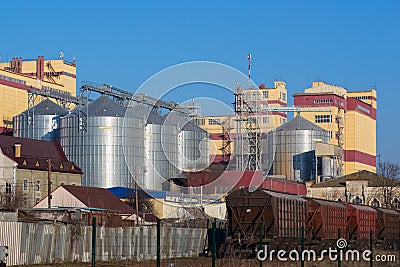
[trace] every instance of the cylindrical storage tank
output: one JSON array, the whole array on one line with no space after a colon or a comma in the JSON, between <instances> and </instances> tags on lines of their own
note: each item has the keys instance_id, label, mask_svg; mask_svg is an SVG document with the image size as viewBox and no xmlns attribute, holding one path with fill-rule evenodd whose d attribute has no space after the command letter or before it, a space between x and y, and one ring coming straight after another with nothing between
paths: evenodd
<instances>
[{"instance_id":1,"label":"cylindrical storage tank","mask_svg":"<svg viewBox=\"0 0 400 267\"><path fill-rule=\"evenodd\" d=\"M129 113L138 118L143 118L146 123L145 130L144 144L145 154L145 171L143 180L139 182L142 189L153 190L170 190L169 183L167 180L178 172L177 163L177 135L178 129L176 126L164 124L164 118L151 110L151 109L141 104L133 106Z\"/></svg>"},{"instance_id":2,"label":"cylindrical storage tank","mask_svg":"<svg viewBox=\"0 0 400 267\"><path fill-rule=\"evenodd\" d=\"M322 172L321 176L324 177L332 177L333 175L333 169L334 159L332 159L329 157L322 157L321 160L321 165Z\"/></svg>"},{"instance_id":3,"label":"cylindrical storage tank","mask_svg":"<svg viewBox=\"0 0 400 267\"><path fill-rule=\"evenodd\" d=\"M176 128L177 140L177 164L179 171L192 172L200 171L206 168L209 164L209 143L210 137L208 132L202 129L192 122L186 119L179 114L173 111L165 116L165 124L177 127Z\"/></svg>"},{"instance_id":4,"label":"cylindrical storage tank","mask_svg":"<svg viewBox=\"0 0 400 267\"><path fill-rule=\"evenodd\" d=\"M68 110L61 107L49 99L45 99L31 109L32 113L31 119L28 114L28 110L21 113L13 118L13 135L16 137L26 138L49 141L54 141L55 139L59 139L59 133L60 117L68 114Z\"/></svg>"},{"instance_id":5,"label":"cylindrical storage tank","mask_svg":"<svg viewBox=\"0 0 400 267\"><path fill-rule=\"evenodd\" d=\"M275 157L273 162L272 171L272 175L285 175L287 179L296 180L311 180L315 179L315 151L316 143L320 142L328 144L330 139L329 133L322 128L300 116L296 116L295 118L280 126L276 130L269 133L268 136L269 143L268 148L271 153L275 147Z\"/></svg>"},{"instance_id":6,"label":"cylindrical storage tank","mask_svg":"<svg viewBox=\"0 0 400 267\"><path fill-rule=\"evenodd\" d=\"M119 186L128 187L133 187L134 183L133 176L143 177L144 167L144 120L135 117L125 116L126 109L107 97L102 96L79 110L75 110L70 114L61 119L61 127L60 142L67 156L72 161L82 168L84 174L82 178L82 185L87 186L107 188Z\"/></svg>"},{"instance_id":7,"label":"cylindrical storage tank","mask_svg":"<svg viewBox=\"0 0 400 267\"><path fill-rule=\"evenodd\" d=\"M209 134L205 131L196 125L192 122L188 122L178 134L178 147L180 156L179 159L179 167L181 170L194 172L195 171L199 171L205 168L209 165Z\"/></svg>"}]
</instances>

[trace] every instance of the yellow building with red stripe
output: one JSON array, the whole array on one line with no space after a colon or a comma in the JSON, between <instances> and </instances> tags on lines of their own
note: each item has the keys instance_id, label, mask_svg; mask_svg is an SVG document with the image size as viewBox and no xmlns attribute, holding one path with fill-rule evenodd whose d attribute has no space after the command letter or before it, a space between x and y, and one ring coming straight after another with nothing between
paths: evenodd
<instances>
[{"instance_id":1,"label":"yellow building with red stripe","mask_svg":"<svg viewBox=\"0 0 400 267\"><path fill-rule=\"evenodd\" d=\"M28 92L31 88L60 90L76 97L76 64L73 62L68 62L62 59L49 60L45 60L43 56L39 56L36 60L24 60L21 58L12 58L11 62L0 62L0 134L4 133L11 134L12 130L12 118L16 115L22 112L28 108ZM36 104L43 99L39 96L34 104Z\"/></svg>"},{"instance_id":2,"label":"yellow building with red stripe","mask_svg":"<svg viewBox=\"0 0 400 267\"><path fill-rule=\"evenodd\" d=\"M275 81L273 88L266 88L264 84L262 84L257 88L243 89L243 94L246 102L254 108L254 118L258 118L258 124L260 128L260 132L263 134L283 124L287 121L287 114L283 112L267 112L269 107L287 107L287 94L286 83L282 81ZM212 116L196 118L196 123L202 128L210 133L210 163L227 163L233 159L234 141L237 130L237 119L235 115L226 115L222 116Z\"/></svg>"},{"instance_id":3,"label":"yellow building with red stripe","mask_svg":"<svg viewBox=\"0 0 400 267\"><path fill-rule=\"evenodd\" d=\"M320 126L331 133L331 139L330 143L342 147L344 151L344 173L347 174L363 170L367 170L372 172L376 172L376 116L377 106L376 89L356 92L348 92L346 88L328 84L324 82L313 82L311 87L304 90L304 93L298 93L294 95L294 105L297 107L305 108L310 112L302 112L300 115Z\"/></svg>"}]
</instances>

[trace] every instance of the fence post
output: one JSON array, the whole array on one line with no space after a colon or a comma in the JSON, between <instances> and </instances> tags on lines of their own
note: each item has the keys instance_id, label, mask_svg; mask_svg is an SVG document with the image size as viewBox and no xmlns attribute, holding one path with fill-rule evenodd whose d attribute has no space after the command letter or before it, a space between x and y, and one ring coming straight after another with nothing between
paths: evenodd
<instances>
[{"instance_id":1,"label":"fence post","mask_svg":"<svg viewBox=\"0 0 400 267\"><path fill-rule=\"evenodd\" d=\"M374 231L370 230L370 245L369 243L370 247L371 254L370 257L370 267L374 266L373 265L373 232Z\"/></svg>"},{"instance_id":2,"label":"fence post","mask_svg":"<svg viewBox=\"0 0 400 267\"><path fill-rule=\"evenodd\" d=\"M159 218L157 221L157 267L160 267L161 265L161 257L160 253L161 249L161 226Z\"/></svg>"},{"instance_id":3,"label":"fence post","mask_svg":"<svg viewBox=\"0 0 400 267\"><path fill-rule=\"evenodd\" d=\"M263 225L264 224L260 223L260 250L262 250L263 240ZM261 259L259 262L260 267L262 267L263 263Z\"/></svg>"},{"instance_id":4,"label":"fence post","mask_svg":"<svg viewBox=\"0 0 400 267\"><path fill-rule=\"evenodd\" d=\"M338 258L338 267L341 267L341 254L342 256L341 252L341 248L338 248L339 255ZM341 237L341 230L342 229L338 228L338 241Z\"/></svg>"},{"instance_id":5,"label":"fence post","mask_svg":"<svg viewBox=\"0 0 400 267\"><path fill-rule=\"evenodd\" d=\"M301 228L301 267L304 267L304 263L303 252L305 248L305 234L304 232L305 230L303 225Z\"/></svg>"},{"instance_id":6,"label":"fence post","mask_svg":"<svg viewBox=\"0 0 400 267\"><path fill-rule=\"evenodd\" d=\"M92 248L91 266L94 267L95 267L96 249L96 217L93 217L92 220Z\"/></svg>"},{"instance_id":7,"label":"fence post","mask_svg":"<svg viewBox=\"0 0 400 267\"><path fill-rule=\"evenodd\" d=\"M212 267L216 267L216 220L215 218L212 224Z\"/></svg>"}]
</instances>

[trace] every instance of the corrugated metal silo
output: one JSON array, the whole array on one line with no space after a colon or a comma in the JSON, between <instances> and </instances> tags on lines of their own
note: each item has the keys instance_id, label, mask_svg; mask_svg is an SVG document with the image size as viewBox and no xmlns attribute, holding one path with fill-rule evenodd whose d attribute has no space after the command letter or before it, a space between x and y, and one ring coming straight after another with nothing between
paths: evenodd
<instances>
[{"instance_id":1,"label":"corrugated metal silo","mask_svg":"<svg viewBox=\"0 0 400 267\"><path fill-rule=\"evenodd\" d=\"M17 137L35 139L40 140L53 141L59 138L59 131L60 117L68 114L68 110L61 107L49 99L45 99L31 109L34 114L33 118L29 118L27 110L17 115L13 119L13 134Z\"/></svg>"},{"instance_id":2,"label":"corrugated metal silo","mask_svg":"<svg viewBox=\"0 0 400 267\"><path fill-rule=\"evenodd\" d=\"M205 168L209 165L209 133L196 125L192 122L187 120L183 117L175 112L170 112L166 117L166 123L177 126L178 128L177 137L178 135L178 169L181 171L190 171L192 172L199 171Z\"/></svg>"},{"instance_id":3,"label":"corrugated metal silo","mask_svg":"<svg viewBox=\"0 0 400 267\"><path fill-rule=\"evenodd\" d=\"M295 180L299 179L304 180L311 180L315 178L315 147L317 142L325 143L329 143L330 138L329 133L322 128L300 116L296 116L295 118L280 126L275 131L271 131L268 135L269 144L268 145L269 151L271 154L275 144L275 156L272 169L273 175L285 175L288 179Z\"/></svg>"},{"instance_id":4,"label":"corrugated metal silo","mask_svg":"<svg viewBox=\"0 0 400 267\"><path fill-rule=\"evenodd\" d=\"M88 186L108 188L118 186L133 187L134 183L132 175L137 171L140 176L144 168L144 124L143 120L135 117L125 117L125 113L126 109L107 97L102 96L79 110L75 110L70 114L61 119L61 127L60 142L67 156L79 166L83 169L84 173L82 180L82 185ZM87 122L84 121L84 116L79 115L87 112ZM128 167L131 166L132 176Z\"/></svg>"},{"instance_id":5,"label":"corrugated metal silo","mask_svg":"<svg viewBox=\"0 0 400 267\"><path fill-rule=\"evenodd\" d=\"M164 118L156 113L152 111L152 109L141 104L137 104L132 107L129 113L138 118L142 118L146 122L145 131L144 147L145 149L145 170L143 180L138 180L139 184L143 189L152 190L169 190L169 184L166 180L178 172L177 163L177 127L172 125L164 124Z\"/></svg>"}]
</instances>

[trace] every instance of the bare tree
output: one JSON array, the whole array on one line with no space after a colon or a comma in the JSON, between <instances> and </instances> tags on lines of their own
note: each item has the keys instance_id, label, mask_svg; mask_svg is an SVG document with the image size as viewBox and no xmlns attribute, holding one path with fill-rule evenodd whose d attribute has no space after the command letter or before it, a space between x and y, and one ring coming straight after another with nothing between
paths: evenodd
<instances>
[{"instance_id":1,"label":"bare tree","mask_svg":"<svg viewBox=\"0 0 400 267\"><path fill-rule=\"evenodd\" d=\"M0 207L13 211L17 210L19 208L23 207L23 199L13 191L9 192L0 192Z\"/></svg>"},{"instance_id":2,"label":"bare tree","mask_svg":"<svg viewBox=\"0 0 400 267\"><path fill-rule=\"evenodd\" d=\"M138 190L138 201L139 213L153 213L154 209L154 207L152 199L147 196L145 192L141 190ZM134 191L133 190L128 193L126 205L127 204L130 206L135 209L136 207L136 196Z\"/></svg>"},{"instance_id":3,"label":"bare tree","mask_svg":"<svg viewBox=\"0 0 400 267\"><path fill-rule=\"evenodd\" d=\"M391 207L397 209L400 207L394 207L393 204L394 199L400 200L400 164L389 161L384 161L379 163L377 172L381 176L380 189L381 187L382 201L383 201L382 206L387 208ZM398 205L398 203L395 204Z\"/></svg>"},{"instance_id":4,"label":"bare tree","mask_svg":"<svg viewBox=\"0 0 400 267\"><path fill-rule=\"evenodd\" d=\"M384 162L379 162L378 167L378 174L384 177L400 181L400 165L397 163L392 162L388 161L382 161Z\"/></svg>"}]
</instances>

